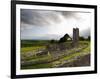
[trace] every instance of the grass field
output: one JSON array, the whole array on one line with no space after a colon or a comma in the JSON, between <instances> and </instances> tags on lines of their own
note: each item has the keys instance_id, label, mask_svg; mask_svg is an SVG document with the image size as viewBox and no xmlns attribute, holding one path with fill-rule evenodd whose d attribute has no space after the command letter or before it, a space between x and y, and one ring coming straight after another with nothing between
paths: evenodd
<instances>
[{"instance_id":1,"label":"grass field","mask_svg":"<svg viewBox=\"0 0 100 79\"><path fill-rule=\"evenodd\" d=\"M29 47L22 47L21 50L22 53L26 53L30 51L34 51L34 52L40 49L45 49L45 46L31 46Z\"/></svg>"},{"instance_id":2,"label":"grass field","mask_svg":"<svg viewBox=\"0 0 100 79\"><path fill-rule=\"evenodd\" d=\"M21 64L21 69L29 69L44 68L48 68L59 67L60 65L64 65L62 64L66 62L64 61L69 61L71 62L77 59L75 59L75 58L87 55L88 54L90 54L90 42L88 41L80 41L79 43L79 47L75 48L65 51L62 52L64 55L59 56L61 57L55 58L54 57L51 53L50 55L51 52L50 51L48 56L48 54L41 56L35 56L34 53L39 50L46 49L46 45L51 43L49 42L51 41L44 40L46 41L41 41L43 40L39 41L35 40L36 41L28 40L30 41L24 40L22 41L21 42L21 59L22 59L21 61L25 63L23 64ZM67 53L71 53L69 55L65 54ZM83 47L85 48L82 48ZM73 52L75 53L72 53Z\"/></svg>"}]
</instances>

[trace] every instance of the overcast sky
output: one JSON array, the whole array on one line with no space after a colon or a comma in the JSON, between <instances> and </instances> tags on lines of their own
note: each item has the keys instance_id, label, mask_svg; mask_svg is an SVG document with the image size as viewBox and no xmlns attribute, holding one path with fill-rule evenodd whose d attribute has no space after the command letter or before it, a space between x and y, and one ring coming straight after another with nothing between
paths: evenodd
<instances>
[{"instance_id":1,"label":"overcast sky","mask_svg":"<svg viewBox=\"0 0 100 79\"><path fill-rule=\"evenodd\" d=\"M88 12L84 12L68 11L52 11L42 10L26 9L21 9L21 39L34 39L43 40L54 39L58 40L59 39L67 33L71 36L72 36L73 28L74 28L78 27L80 31L80 36L82 36L86 37L90 35L91 20L91 16L90 14L92 13Z\"/></svg>"}]
</instances>

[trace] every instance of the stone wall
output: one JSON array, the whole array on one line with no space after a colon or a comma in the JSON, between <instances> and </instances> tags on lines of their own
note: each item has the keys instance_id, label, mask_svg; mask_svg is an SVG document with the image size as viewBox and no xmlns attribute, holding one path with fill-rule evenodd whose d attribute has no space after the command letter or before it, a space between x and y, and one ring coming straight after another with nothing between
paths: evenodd
<instances>
[{"instance_id":1,"label":"stone wall","mask_svg":"<svg viewBox=\"0 0 100 79\"><path fill-rule=\"evenodd\" d=\"M79 29L77 28L73 28L73 46L78 46L79 38Z\"/></svg>"}]
</instances>

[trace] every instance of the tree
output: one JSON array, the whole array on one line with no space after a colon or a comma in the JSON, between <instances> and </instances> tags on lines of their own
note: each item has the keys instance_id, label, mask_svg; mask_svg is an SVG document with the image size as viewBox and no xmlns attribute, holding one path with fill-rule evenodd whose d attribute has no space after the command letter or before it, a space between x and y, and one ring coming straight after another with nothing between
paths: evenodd
<instances>
[{"instance_id":1,"label":"tree","mask_svg":"<svg viewBox=\"0 0 100 79\"><path fill-rule=\"evenodd\" d=\"M80 41L84 41L86 39L84 37L80 36L79 39Z\"/></svg>"},{"instance_id":2,"label":"tree","mask_svg":"<svg viewBox=\"0 0 100 79\"><path fill-rule=\"evenodd\" d=\"M56 40L53 39L49 42L53 43L56 43Z\"/></svg>"},{"instance_id":3,"label":"tree","mask_svg":"<svg viewBox=\"0 0 100 79\"><path fill-rule=\"evenodd\" d=\"M88 36L87 40L90 41L90 36Z\"/></svg>"}]
</instances>

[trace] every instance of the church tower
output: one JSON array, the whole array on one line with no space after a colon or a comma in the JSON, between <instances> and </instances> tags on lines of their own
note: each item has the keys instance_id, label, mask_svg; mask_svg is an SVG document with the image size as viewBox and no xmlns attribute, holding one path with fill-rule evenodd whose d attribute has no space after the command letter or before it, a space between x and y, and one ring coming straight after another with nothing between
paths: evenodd
<instances>
[{"instance_id":1,"label":"church tower","mask_svg":"<svg viewBox=\"0 0 100 79\"><path fill-rule=\"evenodd\" d=\"M78 46L79 40L79 28L73 28L73 44L74 48L76 46Z\"/></svg>"}]
</instances>

